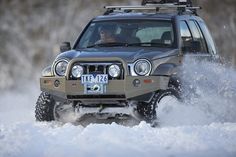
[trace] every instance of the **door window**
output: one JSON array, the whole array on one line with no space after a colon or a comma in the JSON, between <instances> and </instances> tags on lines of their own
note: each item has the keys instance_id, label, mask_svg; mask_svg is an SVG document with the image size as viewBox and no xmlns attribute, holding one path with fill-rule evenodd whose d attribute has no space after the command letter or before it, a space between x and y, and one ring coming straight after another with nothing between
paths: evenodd
<instances>
[{"instance_id":1,"label":"door window","mask_svg":"<svg viewBox=\"0 0 236 157\"><path fill-rule=\"evenodd\" d=\"M181 21L180 24L180 30L182 45L184 47L188 47L190 42L192 41L192 38L191 33L186 22L185 21Z\"/></svg>"},{"instance_id":2,"label":"door window","mask_svg":"<svg viewBox=\"0 0 236 157\"><path fill-rule=\"evenodd\" d=\"M188 21L189 26L193 37L193 41L198 41L200 44L200 52L207 52L206 44L202 34L196 24L193 20L189 20L191 21Z\"/></svg>"},{"instance_id":3,"label":"door window","mask_svg":"<svg viewBox=\"0 0 236 157\"><path fill-rule=\"evenodd\" d=\"M202 31L207 42L208 52L210 52L212 54L216 54L217 52L214 41L209 31L209 30L203 21L197 22L199 25Z\"/></svg>"}]
</instances>

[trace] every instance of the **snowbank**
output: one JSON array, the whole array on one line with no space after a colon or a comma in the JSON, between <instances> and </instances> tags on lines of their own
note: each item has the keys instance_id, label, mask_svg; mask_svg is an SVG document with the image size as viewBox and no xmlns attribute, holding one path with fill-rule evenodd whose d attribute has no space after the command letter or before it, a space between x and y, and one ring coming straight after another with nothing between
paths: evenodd
<instances>
[{"instance_id":1,"label":"snowbank","mask_svg":"<svg viewBox=\"0 0 236 157\"><path fill-rule=\"evenodd\" d=\"M236 123L214 124L203 126L188 126L176 127L152 128L146 123L142 122L141 124L132 128L116 125L118 124L104 125L92 124L83 129L81 126L75 126L68 124L60 126L61 125L50 123L22 123L7 127L1 126L0 139L0 156L31 157L49 157L53 156L62 157L68 156L73 157L81 156L80 157L90 156L107 157L113 156L117 157L124 156L133 156L138 157L149 156L187 156L204 156L208 157L213 156L230 156L234 157L236 154Z\"/></svg>"}]
</instances>

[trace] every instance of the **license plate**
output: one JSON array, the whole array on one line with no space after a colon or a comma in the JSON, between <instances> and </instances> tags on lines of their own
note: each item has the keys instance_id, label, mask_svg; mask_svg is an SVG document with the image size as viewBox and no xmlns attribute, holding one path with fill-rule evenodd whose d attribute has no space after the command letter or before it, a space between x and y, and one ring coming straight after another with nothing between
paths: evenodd
<instances>
[{"instance_id":1,"label":"license plate","mask_svg":"<svg viewBox=\"0 0 236 157\"><path fill-rule=\"evenodd\" d=\"M103 84L108 84L108 75L104 74L98 74L96 75L88 74L86 75L82 75L81 78L81 83L84 84L90 84L94 83Z\"/></svg>"}]
</instances>

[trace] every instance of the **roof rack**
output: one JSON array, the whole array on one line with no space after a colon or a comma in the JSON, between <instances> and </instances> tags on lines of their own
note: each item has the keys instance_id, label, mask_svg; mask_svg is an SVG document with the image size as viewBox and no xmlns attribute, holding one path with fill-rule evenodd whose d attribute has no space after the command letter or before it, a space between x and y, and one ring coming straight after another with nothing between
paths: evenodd
<instances>
[{"instance_id":1,"label":"roof rack","mask_svg":"<svg viewBox=\"0 0 236 157\"><path fill-rule=\"evenodd\" d=\"M160 1L154 0L142 0L142 4L141 2L142 5L153 4L164 4L169 3L179 5L185 5L189 7L192 7L192 3L191 0L158 0Z\"/></svg>"},{"instance_id":2,"label":"roof rack","mask_svg":"<svg viewBox=\"0 0 236 157\"><path fill-rule=\"evenodd\" d=\"M119 13L125 13L134 11L152 10L156 12L156 13L161 9L175 9L177 10L179 14L188 13L197 15L197 9L201 9L201 7L193 7L192 4L191 0L158 0L160 1L154 0L143 0L141 4L142 5L130 6L106 6L103 8L107 9L104 15L109 15L109 14L118 12Z\"/></svg>"}]
</instances>

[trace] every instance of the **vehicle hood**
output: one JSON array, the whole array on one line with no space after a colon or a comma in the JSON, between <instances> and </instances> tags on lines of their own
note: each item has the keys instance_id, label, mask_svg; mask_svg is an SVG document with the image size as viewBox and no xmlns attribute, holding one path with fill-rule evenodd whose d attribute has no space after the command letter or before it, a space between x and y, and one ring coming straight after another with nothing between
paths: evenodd
<instances>
[{"instance_id":1,"label":"vehicle hood","mask_svg":"<svg viewBox=\"0 0 236 157\"><path fill-rule=\"evenodd\" d=\"M178 49L168 48L164 48L140 47L127 47L117 48L111 47L113 48L92 48L80 50L73 50L62 53L58 55L57 59L68 59L70 60L74 58L101 58L118 57L122 59L126 62L133 62L138 59L141 58L145 58L151 60L159 59L160 58L164 58L169 56L173 56L178 54Z\"/></svg>"}]
</instances>

